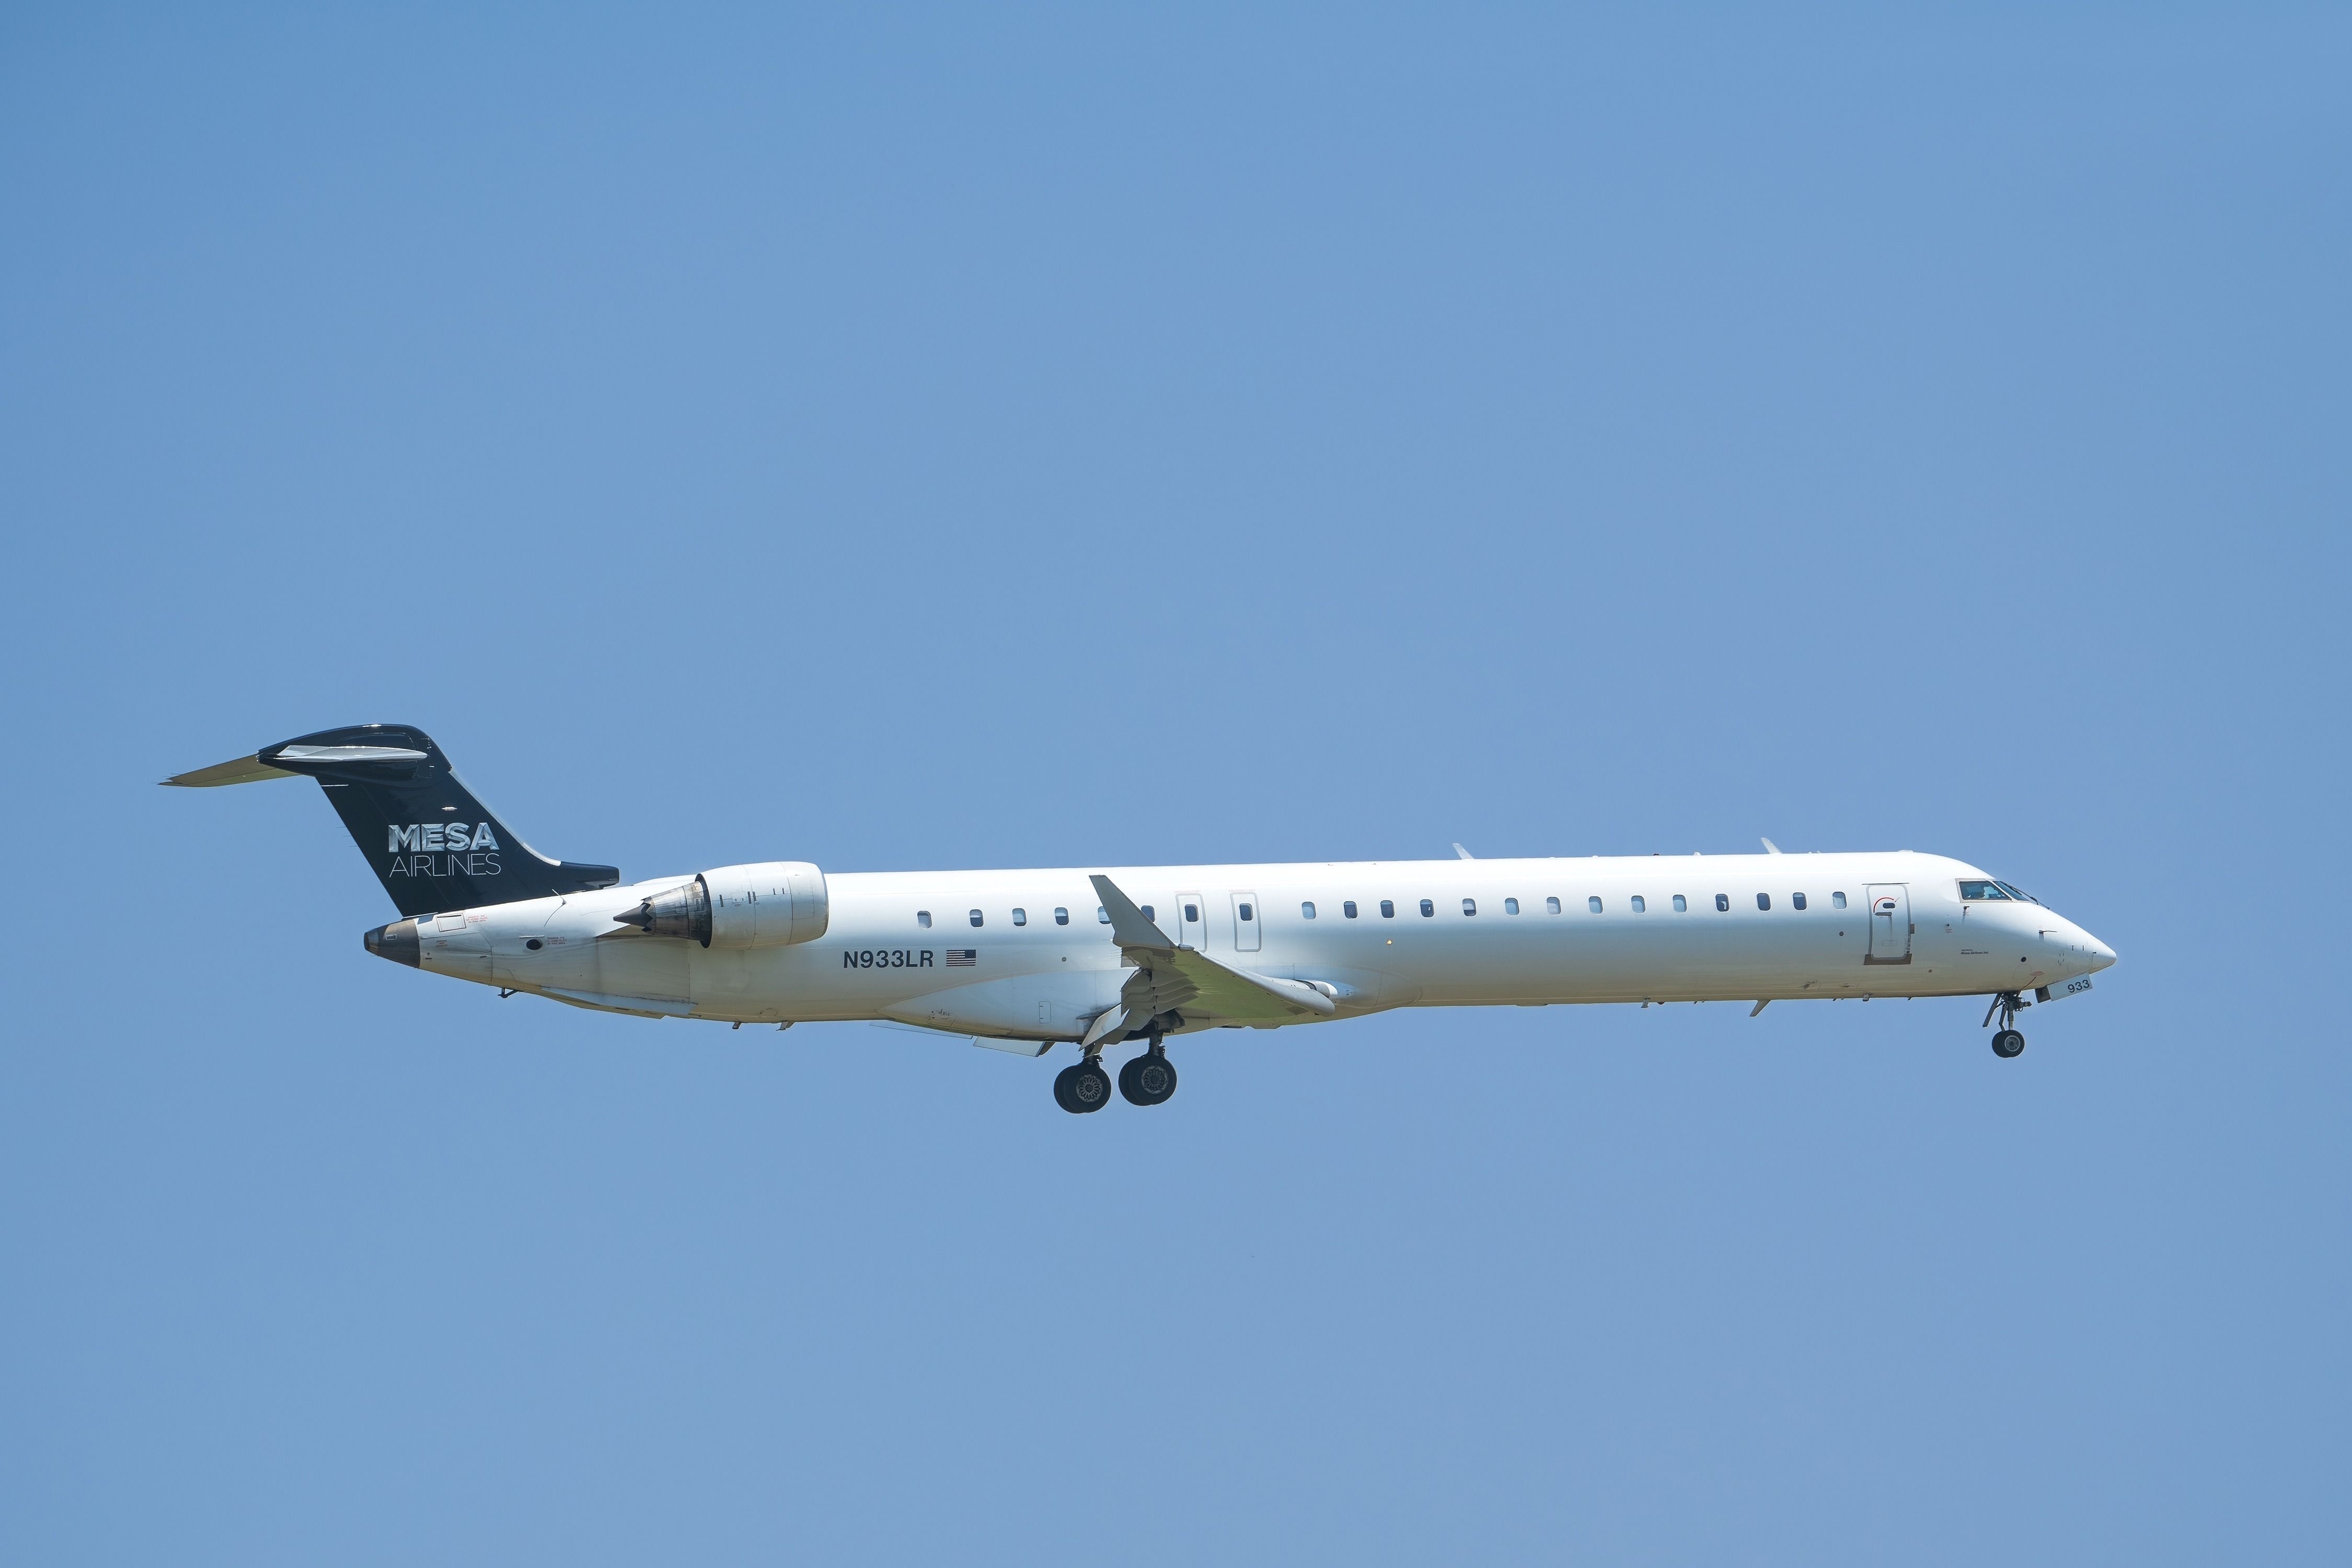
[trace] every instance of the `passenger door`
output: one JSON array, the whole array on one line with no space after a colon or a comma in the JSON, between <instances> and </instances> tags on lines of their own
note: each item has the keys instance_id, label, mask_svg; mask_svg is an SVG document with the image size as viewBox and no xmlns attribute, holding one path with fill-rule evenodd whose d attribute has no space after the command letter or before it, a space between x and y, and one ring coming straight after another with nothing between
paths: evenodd
<instances>
[{"instance_id":1,"label":"passenger door","mask_svg":"<svg viewBox=\"0 0 2352 1568\"><path fill-rule=\"evenodd\" d=\"M1203 952L1207 950L1205 925L1205 900L1200 892L1181 892L1176 895L1180 944Z\"/></svg>"},{"instance_id":2,"label":"passenger door","mask_svg":"<svg viewBox=\"0 0 2352 1568\"><path fill-rule=\"evenodd\" d=\"M1866 887L1869 903L1870 940L1865 963L1874 964L1907 964L1911 960L1911 924L1906 884L1878 884Z\"/></svg>"},{"instance_id":3,"label":"passenger door","mask_svg":"<svg viewBox=\"0 0 2352 1568\"><path fill-rule=\"evenodd\" d=\"M1235 890L1232 894L1234 918L1234 947L1237 952L1255 952L1261 949L1262 914L1256 896L1252 891Z\"/></svg>"}]
</instances>

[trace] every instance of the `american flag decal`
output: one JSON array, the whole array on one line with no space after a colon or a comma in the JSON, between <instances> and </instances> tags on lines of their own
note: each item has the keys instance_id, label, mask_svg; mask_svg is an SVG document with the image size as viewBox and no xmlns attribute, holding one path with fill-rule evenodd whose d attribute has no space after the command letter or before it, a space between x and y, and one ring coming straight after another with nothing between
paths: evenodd
<instances>
[{"instance_id":1,"label":"american flag decal","mask_svg":"<svg viewBox=\"0 0 2352 1568\"><path fill-rule=\"evenodd\" d=\"M966 967L976 966L977 950L966 948L962 949L949 949L946 952L946 965L951 967Z\"/></svg>"}]
</instances>

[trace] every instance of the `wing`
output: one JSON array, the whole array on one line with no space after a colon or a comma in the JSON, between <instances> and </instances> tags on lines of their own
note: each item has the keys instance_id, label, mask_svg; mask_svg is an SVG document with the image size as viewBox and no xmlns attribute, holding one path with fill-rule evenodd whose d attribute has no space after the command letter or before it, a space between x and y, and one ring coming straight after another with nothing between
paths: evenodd
<instances>
[{"instance_id":1,"label":"wing","mask_svg":"<svg viewBox=\"0 0 2352 1568\"><path fill-rule=\"evenodd\" d=\"M1084 1043L1089 1046L1118 1030L1138 1026L1165 1013L1187 1007L1234 1023L1282 1023L1333 1015L1337 1009L1331 998L1309 984L1256 973L1222 963L1199 951L1175 943L1107 876L1089 878L1111 920L1113 940L1137 969L1122 988L1120 1004L1096 1020Z\"/></svg>"}]
</instances>

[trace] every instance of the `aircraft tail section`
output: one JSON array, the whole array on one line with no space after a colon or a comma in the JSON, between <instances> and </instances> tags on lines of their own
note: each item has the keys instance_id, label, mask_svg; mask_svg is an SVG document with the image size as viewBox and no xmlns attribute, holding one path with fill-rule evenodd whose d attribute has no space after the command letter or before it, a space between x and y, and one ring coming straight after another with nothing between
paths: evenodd
<instances>
[{"instance_id":1,"label":"aircraft tail section","mask_svg":"<svg viewBox=\"0 0 2352 1568\"><path fill-rule=\"evenodd\" d=\"M552 860L531 849L466 788L429 735L409 725L371 724L320 731L265 748L255 754L163 781L175 786L207 787L296 775L316 779L402 914L411 916L613 887L620 879L614 867Z\"/></svg>"}]
</instances>

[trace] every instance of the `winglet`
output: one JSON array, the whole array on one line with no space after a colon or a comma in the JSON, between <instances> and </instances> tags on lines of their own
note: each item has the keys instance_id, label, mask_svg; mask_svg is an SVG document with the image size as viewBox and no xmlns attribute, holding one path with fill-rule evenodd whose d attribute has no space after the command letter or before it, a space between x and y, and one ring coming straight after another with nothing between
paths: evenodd
<instances>
[{"instance_id":1,"label":"winglet","mask_svg":"<svg viewBox=\"0 0 2352 1568\"><path fill-rule=\"evenodd\" d=\"M1142 949L1160 953L1172 952L1176 944L1144 915L1139 908L1108 877L1097 874L1088 878L1110 917L1115 942L1122 949Z\"/></svg>"},{"instance_id":2,"label":"winglet","mask_svg":"<svg viewBox=\"0 0 2352 1568\"><path fill-rule=\"evenodd\" d=\"M1773 855L1779 855L1783 852L1768 837L1762 837L1760 841L1768 852Z\"/></svg>"},{"instance_id":3,"label":"winglet","mask_svg":"<svg viewBox=\"0 0 2352 1568\"><path fill-rule=\"evenodd\" d=\"M1454 841L1452 846L1459 858L1465 860L1471 860L1475 858L1460 842Z\"/></svg>"}]
</instances>

